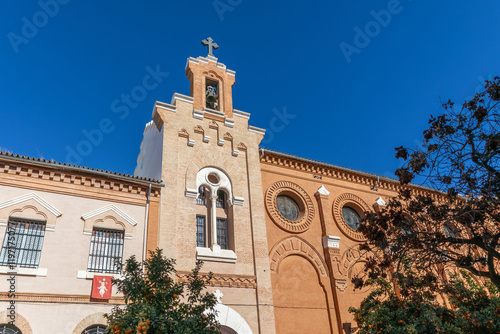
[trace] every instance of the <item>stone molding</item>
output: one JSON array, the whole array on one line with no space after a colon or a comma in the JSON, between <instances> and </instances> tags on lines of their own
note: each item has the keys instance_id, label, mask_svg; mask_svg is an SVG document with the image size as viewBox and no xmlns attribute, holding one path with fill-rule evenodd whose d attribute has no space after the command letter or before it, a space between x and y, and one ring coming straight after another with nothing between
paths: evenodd
<instances>
[{"instance_id":1,"label":"stone molding","mask_svg":"<svg viewBox=\"0 0 500 334\"><path fill-rule=\"evenodd\" d=\"M0 301L7 301L14 300L17 302L35 302L58 303L76 303L97 304L101 304L120 305L125 304L124 299L121 297L112 296L110 300L96 300L91 298L90 295L77 295L63 294L41 293L25 293L17 292L15 293L16 297L13 299L8 297L8 292L0 292Z\"/></svg>"},{"instance_id":2,"label":"stone molding","mask_svg":"<svg viewBox=\"0 0 500 334\"><path fill-rule=\"evenodd\" d=\"M104 207L97 210L95 210L82 216L82 219L86 221L96 216L106 212L108 211L112 211L115 215L120 217L124 220L130 224L135 227L137 224L137 222L129 216L115 206L113 205L108 205Z\"/></svg>"},{"instance_id":3,"label":"stone molding","mask_svg":"<svg viewBox=\"0 0 500 334\"><path fill-rule=\"evenodd\" d=\"M382 209L386 207L387 203L381 198L383 197L379 197L372 205L375 211L377 212L381 212Z\"/></svg>"},{"instance_id":4,"label":"stone molding","mask_svg":"<svg viewBox=\"0 0 500 334\"><path fill-rule=\"evenodd\" d=\"M250 113L249 113L235 109L233 109L233 115L236 116L246 119L249 119L250 117Z\"/></svg>"},{"instance_id":5,"label":"stone molding","mask_svg":"<svg viewBox=\"0 0 500 334\"><path fill-rule=\"evenodd\" d=\"M16 276L31 276L46 277L48 272L48 268L29 268L17 267L13 270L8 266L0 266L0 274L13 275L14 271Z\"/></svg>"},{"instance_id":6,"label":"stone molding","mask_svg":"<svg viewBox=\"0 0 500 334\"><path fill-rule=\"evenodd\" d=\"M271 272L277 274L279 273L279 266L283 259L291 255L299 255L307 259L315 268L319 276L324 278L328 277L328 272L327 267L320 254L315 248L306 241L296 236L292 236L284 239L275 245L270 252L270 262Z\"/></svg>"},{"instance_id":7,"label":"stone molding","mask_svg":"<svg viewBox=\"0 0 500 334\"><path fill-rule=\"evenodd\" d=\"M36 220L45 221L46 227L46 231L55 231L57 220L62 214L60 211L48 203L35 193L31 193L26 195L10 200L0 204L0 224L7 226L9 218L12 217L29 220Z\"/></svg>"},{"instance_id":8,"label":"stone molding","mask_svg":"<svg viewBox=\"0 0 500 334\"><path fill-rule=\"evenodd\" d=\"M326 248L340 248L340 237L339 237L327 235L323 237L323 247Z\"/></svg>"},{"instance_id":9,"label":"stone molding","mask_svg":"<svg viewBox=\"0 0 500 334\"><path fill-rule=\"evenodd\" d=\"M323 185L317 190L317 194L327 196L331 195L330 194L330 192L326 189L324 185Z\"/></svg>"},{"instance_id":10,"label":"stone molding","mask_svg":"<svg viewBox=\"0 0 500 334\"><path fill-rule=\"evenodd\" d=\"M358 241L362 241L366 240L363 234L351 228L345 221L342 214L342 209L345 204L350 204L359 208L364 212L367 211L371 211L368 205L359 197L353 194L345 193L338 196L335 200L332 207L333 215L337 224L339 228L345 235L354 240Z\"/></svg>"},{"instance_id":11,"label":"stone molding","mask_svg":"<svg viewBox=\"0 0 500 334\"><path fill-rule=\"evenodd\" d=\"M209 284L212 287L219 287L242 288L249 288L256 289L257 285L256 278L255 276L240 275L220 274L213 274L213 277ZM191 272L185 271L178 271L176 274L176 278L178 282L187 283L188 279ZM200 273L200 276L204 279L208 279L208 273Z\"/></svg>"},{"instance_id":12,"label":"stone molding","mask_svg":"<svg viewBox=\"0 0 500 334\"><path fill-rule=\"evenodd\" d=\"M308 230L314 218L315 211L313 203L307 192L298 185L289 181L278 181L269 187L266 192L265 199L266 208L271 218L276 225L288 232L295 233L301 233ZM299 198L302 203L297 203L301 209L301 215L298 220L294 221L287 219L280 214L276 204L276 198L281 194L286 194L288 193L292 193L296 195L294 197Z\"/></svg>"},{"instance_id":13,"label":"stone molding","mask_svg":"<svg viewBox=\"0 0 500 334\"><path fill-rule=\"evenodd\" d=\"M209 261L229 263L236 263L237 257L233 250L225 249L220 249L220 246L212 245L212 248L204 247L196 247L196 259L203 261Z\"/></svg>"}]
</instances>

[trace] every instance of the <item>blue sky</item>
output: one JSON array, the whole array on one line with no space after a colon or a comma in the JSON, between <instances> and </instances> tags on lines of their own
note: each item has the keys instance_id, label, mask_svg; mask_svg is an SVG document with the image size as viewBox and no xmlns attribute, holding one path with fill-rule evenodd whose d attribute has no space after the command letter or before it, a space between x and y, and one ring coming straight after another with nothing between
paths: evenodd
<instances>
[{"instance_id":1,"label":"blue sky","mask_svg":"<svg viewBox=\"0 0 500 334\"><path fill-rule=\"evenodd\" d=\"M374 1L261 1L239 0L189 1L113 1L43 0L37 1L8 1L0 13L0 113L1 119L0 148L18 154L66 162L70 151L76 151L87 134L101 126L107 130L78 160L80 165L133 174L144 125L150 120L154 101L170 102L173 92L189 94L189 84L184 72L187 57L206 56L201 40L211 35L220 47L214 54L231 69L237 71L234 89L234 108L252 113L250 124L269 129L269 136L264 140L263 147L391 177L400 163L394 158L394 148L401 145L412 146L420 139L429 115L442 113L439 99L451 99L460 103L482 85L482 81L500 74L500 2L491 0L476 2L406 0ZM150 71L161 71L158 84L130 108L128 115L113 113L112 104L124 94L130 94ZM272 118L285 111L290 116L282 126L272 128Z\"/></svg>"}]
</instances>

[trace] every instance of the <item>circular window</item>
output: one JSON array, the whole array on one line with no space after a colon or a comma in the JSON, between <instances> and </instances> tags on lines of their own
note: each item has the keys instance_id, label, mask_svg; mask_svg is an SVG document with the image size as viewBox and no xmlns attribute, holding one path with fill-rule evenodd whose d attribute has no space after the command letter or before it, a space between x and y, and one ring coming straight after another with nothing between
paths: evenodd
<instances>
[{"instance_id":1,"label":"circular window","mask_svg":"<svg viewBox=\"0 0 500 334\"><path fill-rule=\"evenodd\" d=\"M314 206L312 201L305 190L296 184L288 181L279 181L270 186L266 193L266 207L269 214L274 223L287 232L296 233L300 233L306 231L310 226L314 218Z\"/></svg>"},{"instance_id":2,"label":"circular window","mask_svg":"<svg viewBox=\"0 0 500 334\"><path fill-rule=\"evenodd\" d=\"M284 195L279 195L276 199L276 205L278 210L281 215L287 219L292 221L296 221L299 217L300 211L298 204L290 196Z\"/></svg>"},{"instance_id":3,"label":"circular window","mask_svg":"<svg viewBox=\"0 0 500 334\"><path fill-rule=\"evenodd\" d=\"M350 238L357 241L365 241L366 239L362 233L358 232L363 212L371 211L368 205L359 197L353 194L346 193L338 196L333 203L332 211L336 224L343 233Z\"/></svg>"},{"instance_id":4,"label":"circular window","mask_svg":"<svg viewBox=\"0 0 500 334\"><path fill-rule=\"evenodd\" d=\"M357 212L352 208L348 206L344 206L342 209L342 215L344 219L348 226L352 228L353 230L357 230L358 229L360 224L361 218Z\"/></svg>"},{"instance_id":5,"label":"circular window","mask_svg":"<svg viewBox=\"0 0 500 334\"><path fill-rule=\"evenodd\" d=\"M214 185L219 183L219 178L216 174L212 173L207 176L208 181L212 184L214 184Z\"/></svg>"}]
</instances>

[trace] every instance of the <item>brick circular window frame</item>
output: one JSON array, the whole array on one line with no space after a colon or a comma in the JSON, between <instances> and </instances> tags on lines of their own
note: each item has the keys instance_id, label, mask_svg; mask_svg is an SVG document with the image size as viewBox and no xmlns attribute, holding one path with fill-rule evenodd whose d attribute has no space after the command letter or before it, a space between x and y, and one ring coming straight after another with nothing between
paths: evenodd
<instances>
[{"instance_id":1,"label":"brick circular window frame","mask_svg":"<svg viewBox=\"0 0 500 334\"><path fill-rule=\"evenodd\" d=\"M353 229L346 223L344 218L342 214L342 208L346 206L350 207L356 211L362 219L365 211L371 211L369 206L359 197L352 194L346 193L338 196L335 200L333 204L332 210L335 221L341 232L351 239L358 241L365 241L366 239L362 233L357 231Z\"/></svg>"},{"instance_id":2,"label":"brick circular window frame","mask_svg":"<svg viewBox=\"0 0 500 334\"><path fill-rule=\"evenodd\" d=\"M296 233L301 233L308 230L314 218L314 206L312 201L306 191L296 184L288 181L278 181L268 188L265 198L266 208L271 218L275 224L287 232ZM293 221L282 216L277 207L276 202L276 198L281 195L285 195L291 197L298 204L300 212L298 220Z\"/></svg>"}]
</instances>

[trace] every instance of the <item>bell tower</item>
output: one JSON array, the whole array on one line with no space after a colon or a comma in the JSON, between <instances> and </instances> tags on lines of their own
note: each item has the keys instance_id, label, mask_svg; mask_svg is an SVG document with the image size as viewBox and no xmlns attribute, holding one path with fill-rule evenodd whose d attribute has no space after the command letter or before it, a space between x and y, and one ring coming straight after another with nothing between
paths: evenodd
<instances>
[{"instance_id":1,"label":"bell tower","mask_svg":"<svg viewBox=\"0 0 500 334\"><path fill-rule=\"evenodd\" d=\"M190 96L194 98L194 109L205 114L206 118L217 120L224 120L224 118L233 119L232 87L235 82L235 71L229 70L223 63L218 63L218 59L213 54L213 50L219 47L210 37L202 42L203 45L208 46L209 50L207 57L189 58L186 67L186 74L190 82Z\"/></svg>"},{"instance_id":2,"label":"bell tower","mask_svg":"<svg viewBox=\"0 0 500 334\"><path fill-rule=\"evenodd\" d=\"M156 101L153 110L153 120L146 126L134 175L165 180L165 186L161 191L159 223L148 225L148 248L162 248L166 257L175 258L179 279L183 279L192 268L196 260L204 261L203 273L214 272L214 285L208 288L212 292L217 288L225 296L221 305L221 327L239 333L275 333L274 313L265 216L264 197L261 174L259 145L266 131L249 124L250 114L233 108L232 87L235 82L235 71L229 70L212 53L219 47L210 37L201 43L209 48L207 57L188 58L185 70L190 83L190 96L174 93L169 103Z\"/></svg>"}]
</instances>

